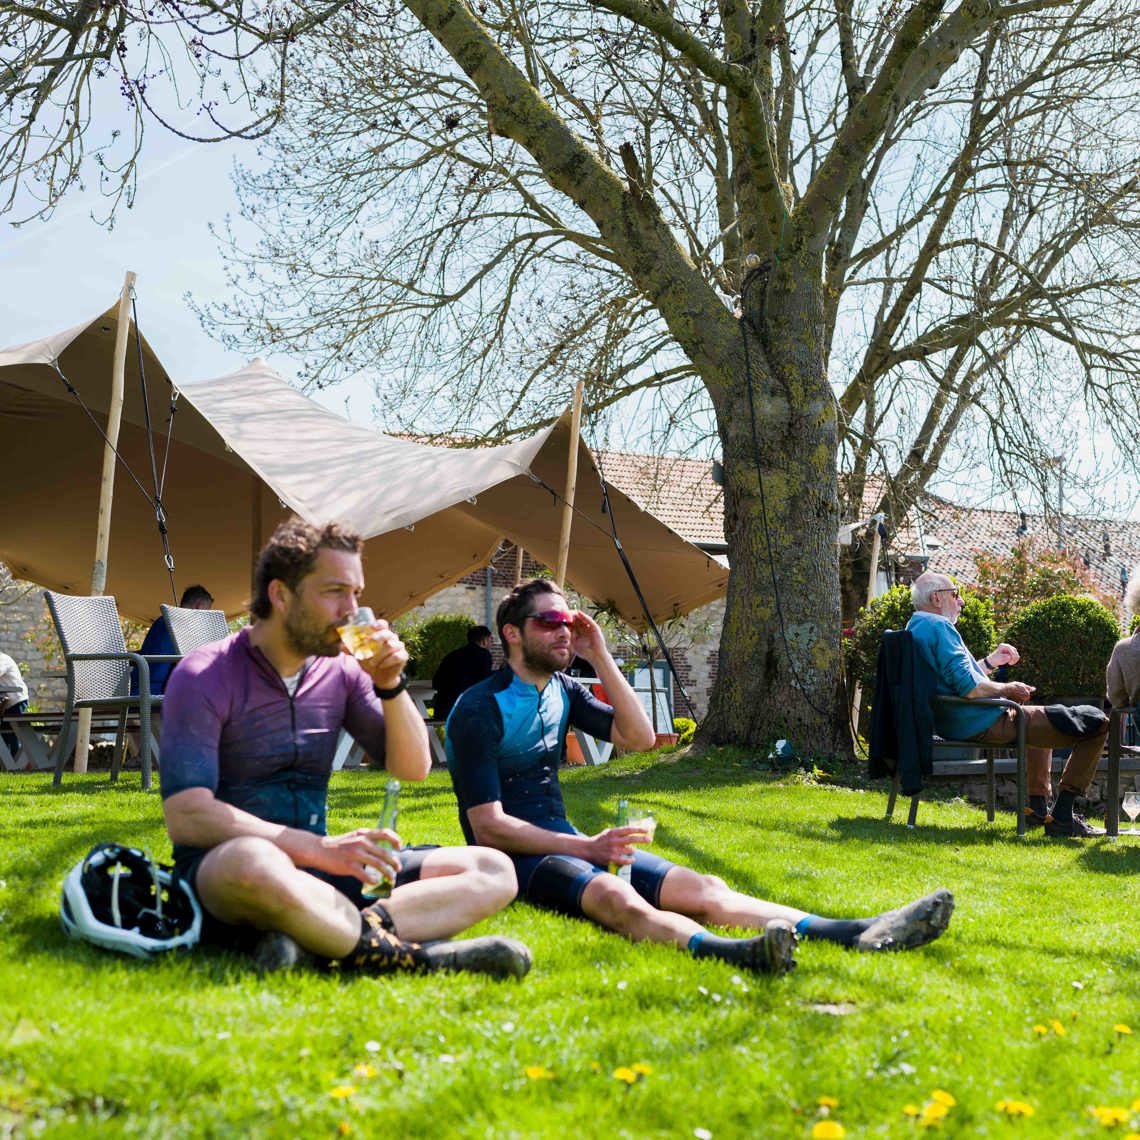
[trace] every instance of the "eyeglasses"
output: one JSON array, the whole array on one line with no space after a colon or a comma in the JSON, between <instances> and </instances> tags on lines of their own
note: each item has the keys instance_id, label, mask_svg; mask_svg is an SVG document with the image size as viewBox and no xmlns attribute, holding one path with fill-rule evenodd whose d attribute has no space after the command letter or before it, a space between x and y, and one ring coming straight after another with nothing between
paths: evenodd
<instances>
[{"instance_id":1,"label":"eyeglasses","mask_svg":"<svg viewBox=\"0 0 1140 1140\"><path fill-rule=\"evenodd\" d=\"M571 628L575 618L570 612L562 610L549 610L528 614L524 620L532 620L542 629L548 631L556 630L563 626Z\"/></svg>"},{"instance_id":2,"label":"eyeglasses","mask_svg":"<svg viewBox=\"0 0 1140 1140\"><path fill-rule=\"evenodd\" d=\"M950 592L955 598L959 599L961 598L960 589L949 587L933 591L931 595Z\"/></svg>"}]
</instances>

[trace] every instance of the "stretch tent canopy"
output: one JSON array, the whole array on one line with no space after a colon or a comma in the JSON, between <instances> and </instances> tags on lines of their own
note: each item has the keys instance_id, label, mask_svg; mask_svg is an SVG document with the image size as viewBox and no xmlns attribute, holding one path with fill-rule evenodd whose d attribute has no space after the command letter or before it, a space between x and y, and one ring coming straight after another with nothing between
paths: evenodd
<instances>
[{"instance_id":1,"label":"stretch tent canopy","mask_svg":"<svg viewBox=\"0 0 1140 1140\"><path fill-rule=\"evenodd\" d=\"M248 598L253 557L277 522L292 511L315 523L337 518L365 535L366 602L392 618L488 562L504 537L551 566L557 560L561 499L570 443L569 417L523 442L488 448L446 448L397 439L347 421L294 390L259 359L229 376L178 386L131 325L106 587L124 613L147 620L173 595L156 520L147 425L138 361L141 348L154 447L178 590L200 581L228 613L241 612ZM7 508L0 532L0 555L15 575L66 592L87 593L94 542L103 444L117 316L114 308L90 322L0 354L0 438L5 439ZM728 571L613 487L608 493L619 537L655 619L684 613L724 594ZM639 628L646 619L612 542L592 455L579 443L578 493L566 582L597 603L608 603Z\"/></svg>"}]
</instances>

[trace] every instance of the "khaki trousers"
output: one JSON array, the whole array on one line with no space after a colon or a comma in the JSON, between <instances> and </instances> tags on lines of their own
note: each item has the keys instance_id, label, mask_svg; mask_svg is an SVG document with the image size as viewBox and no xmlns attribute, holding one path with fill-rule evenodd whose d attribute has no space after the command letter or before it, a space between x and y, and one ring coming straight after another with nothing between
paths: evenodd
<instances>
[{"instance_id":1,"label":"khaki trousers","mask_svg":"<svg viewBox=\"0 0 1140 1140\"><path fill-rule=\"evenodd\" d=\"M1079 739L1062 732L1052 725L1043 706L1025 705L1027 747L1027 789L1029 795L1051 797L1051 757L1053 748L1072 748L1061 775L1059 789L1071 791L1078 796L1084 796L1095 773L1108 731L1108 723L1095 736ZM975 742L987 744L1008 744L1016 739L1015 713L1007 708L986 732L972 738Z\"/></svg>"}]
</instances>

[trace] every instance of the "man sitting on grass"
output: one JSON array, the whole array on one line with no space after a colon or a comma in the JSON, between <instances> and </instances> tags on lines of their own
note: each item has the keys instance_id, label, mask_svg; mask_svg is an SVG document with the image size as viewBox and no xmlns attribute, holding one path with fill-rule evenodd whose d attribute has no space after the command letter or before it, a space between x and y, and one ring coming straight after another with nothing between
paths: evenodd
<instances>
[{"instance_id":1,"label":"man sitting on grass","mask_svg":"<svg viewBox=\"0 0 1140 1140\"><path fill-rule=\"evenodd\" d=\"M632 939L672 943L698 957L718 958L761 973L781 973L793 968L796 935L833 941L861 950L905 949L927 943L945 931L954 905L950 892L942 889L899 909L869 918L832 920L741 894L715 876L700 874L645 851L633 851L648 838L634 827L610 827L590 837L576 830L567 819L557 773L571 725L630 750L652 749L656 737L640 702L608 652L599 626L583 612L571 612L556 586L537 579L513 590L498 607L497 626L508 664L460 697L447 724L448 765L459 804L460 823L468 841L496 848L512 856L518 877L521 898L589 920ZM588 661L611 699L611 708L561 672L577 653ZM733 939L709 932L703 924L750 928L763 934ZM629 882L607 870L610 864L633 864Z\"/></svg>"},{"instance_id":2,"label":"man sitting on grass","mask_svg":"<svg viewBox=\"0 0 1140 1140\"><path fill-rule=\"evenodd\" d=\"M453 969L522 977L532 964L528 948L514 940L495 937L442 941L508 905L516 892L513 867L501 853L483 848L402 849L396 833L367 827L331 836L326 833L327 787L342 726L396 778L422 781L431 769L425 723L405 688L406 648L384 621L376 624L373 656L359 662L342 647L337 630L354 616L363 586L360 537L332 522L320 529L296 518L279 526L260 556L254 583L253 625L186 656L172 675L166 692L160 769L164 811L178 872L194 888L207 915L206 936L227 946L251 948L264 969L293 965L306 951L337 967L371 972ZM395 881L389 899L369 901L362 888L384 877Z\"/></svg>"}]
</instances>

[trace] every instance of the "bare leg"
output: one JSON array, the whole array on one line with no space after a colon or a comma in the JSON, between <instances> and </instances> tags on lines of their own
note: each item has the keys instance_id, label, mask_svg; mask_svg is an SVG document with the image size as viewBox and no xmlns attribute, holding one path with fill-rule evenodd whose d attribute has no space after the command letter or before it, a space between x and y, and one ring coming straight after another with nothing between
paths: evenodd
<instances>
[{"instance_id":1,"label":"bare leg","mask_svg":"<svg viewBox=\"0 0 1140 1140\"><path fill-rule=\"evenodd\" d=\"M209 912L224 922L283 932L310 952L329 958L338 958L350 952L358 943L361 932L360 913L350 900L326 882L296 867L286 854L269 841L253 837L242 837L229 840L212 849L201 861L196 880L197 896Z\"/></svg>"},{"instance_id":2,"label":"bare leg","mask_svg":"<svg viewBox=\"0 0 1140 1140\"><path fill-rule=\"evenodd\" d=\"M677 866L669 870L662 884L660 902L661 908L687 915L705 925L731 926L761 930L774 920L788 921L793 927L808 915L805 911L752 897L729 888L725 882L716 876L700 874L682 866Z\"/></svg>"},{"instance_id":3,"label":"bare leg","mask_svg":"<svg viewBox=\"0 0 1140 1140\"><path fill-rule=\"evenodd\" d=\"M402 939L424 941L450 937L504 908L516 897L517 883L512 862L504 853L485 847L451 847L432 851L424 858L419 881L396 887L384 905Z\"/></svg>"}]
</instances>

